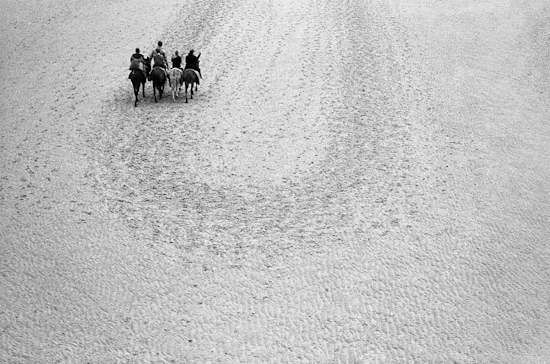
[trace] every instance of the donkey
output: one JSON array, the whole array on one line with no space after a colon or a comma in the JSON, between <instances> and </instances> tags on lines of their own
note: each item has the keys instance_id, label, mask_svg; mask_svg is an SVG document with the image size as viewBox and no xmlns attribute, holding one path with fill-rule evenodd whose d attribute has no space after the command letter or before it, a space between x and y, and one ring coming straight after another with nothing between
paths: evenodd
<instances>
[{"instance_id":1,"label":"donkey","mask_svg":"<svg viewBox=\"0 0 550 364\"><path fill-rule=\"evenodd\" d=\"M175 98L179 97L179 92L183 83L183 76L182 78L183 73L181 69L177 68L172 68L169 73L170 84L173 102L175 102Z\"/></svg>"}]
</instances>

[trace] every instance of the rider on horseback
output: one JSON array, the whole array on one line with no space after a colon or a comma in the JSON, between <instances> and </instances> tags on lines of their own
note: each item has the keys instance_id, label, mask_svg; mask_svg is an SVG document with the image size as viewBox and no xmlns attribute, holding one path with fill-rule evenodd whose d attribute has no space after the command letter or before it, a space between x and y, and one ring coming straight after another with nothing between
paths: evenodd
<instances>
[{"instance_id":1,"label":"rider on horseback","mask_svg":"<svg viewBox=\"0 0 550 364\"><path fill-rule=\"evenodd\" d=\"M158 41L157 46L151 53L150 56L151 60L154 57L158 50L165 58L166 56L166 55L162 47L163 46L163 42L162 41Z\"/></svg>"},{"instance_id":2,"label":"rider on horseback","mask_svg":"<svg viewBox=\"0 0 550 364\"><path fill-rule=\"evenodd\" d=\"M147 77L147 73L148 71L145 63L145 59L143 55L140 53L140 49L136 47L135 52L131 57L130 60L130 65L129 70L140 70L144 73L145 77Z\"/></svg>"},{"instance_id":3,"label":"rider on horseback","mask_svg":"<svg viewBox=\"0 0 550 364\"><path fill-rule=\"evenodd\" d=\"M177 51L176 49L175 54L171 59L172 63L172 68L178 68L182 70L183 71L182 66L181 68L182 59L180 55L178 49Z\"/></svg>"},{"instance_id":4,"label":"rider on horseback","mask_svg":"<svg viewBox=\"0 0 550 364\"><path fill-rule=\"evenodd\" d=\"M186 65L185 64L185 69L192 69L198 72L198 73L201 79L202 77L201 72L199 66L199 60L201 53L199 52L198 56L194 56L194 51L195 50L191 49L185 59Z\"/></svg>"},{"instance_id":5,"label":"rider on horseback","mask_svg":"<svg viewBox=\"0 0 550 364\"><path fill-rule=\"evenodd\" d=\"M169 76L167 71L168 69L168 65L166 59L166 57L162 54L164 53L161 48L160 50L158 47L155 51L156 52L153 57L153 63L152 68L158 67L163 69L165 73L168 80L169 82ZM161 42L158 43L162 44Z\"/></svg>"}]
</instances>

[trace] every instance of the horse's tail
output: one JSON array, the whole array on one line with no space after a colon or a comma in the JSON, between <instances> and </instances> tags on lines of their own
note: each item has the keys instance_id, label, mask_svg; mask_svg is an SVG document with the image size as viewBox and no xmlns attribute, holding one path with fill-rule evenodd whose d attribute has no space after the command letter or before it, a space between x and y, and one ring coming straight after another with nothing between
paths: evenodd
<instances>
[{"instance_id":1,"label":"horse's tail","mask_svg":"<svg viewBox=\"0 0 550 364\"><path fill-rule=\"evenodd\" d=\"M170 74L170 86L173 90L176 86L177 88L178 79L177 74L179 73L171 71Z\"/></svg>"},{"instance_id":2,"label":"horse's tail","mask_svg":"<svg viewBox=\"0 0 550 364\"><path fill-rule=\"evenodd\" d=\"M137 92L136 89L139 89L139 80L137 77L137 72L141 72L142 71L131 70L129 77L133 85L135 91Z\"/></svg>"}]
</instances>

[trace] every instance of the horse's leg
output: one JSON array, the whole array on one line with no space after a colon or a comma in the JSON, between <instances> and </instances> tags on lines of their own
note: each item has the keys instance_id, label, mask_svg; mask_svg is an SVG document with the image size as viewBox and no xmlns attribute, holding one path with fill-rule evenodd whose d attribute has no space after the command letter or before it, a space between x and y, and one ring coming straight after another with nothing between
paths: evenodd
<instances>
[{"instance_id":1,"label":"horse's leg","mask_svg":"<svg viewBox=\"0 0 550 364\"><path fill-rule=\"evenodd\" d=\"M186 80L185 82L185 95L186 103L188 103L188 99L187 95L189 83Z\"/></svg>"},{"instance_id":2,"label":"horse's leg","mask_svg":"<svg viewBox=\"0 0 550 364\"><path fill-rule=\"evenodd\" d=\"M193 90L193 86L194 86L192 82L191 87L191 93L190 91L191 97L189 98L193 99L194 91Z\"/></svg>"},{"instance_id":3,"label":"horse's leg","mask_svg":"<svg viewBox=\"0 0 550 364\"><path fill-rule=\"evenodd\" d=\"M145 82L142 82L142 95L144 99L145 97Z\"/></svg>"},{"instance_id":4,"label":"horse's leg","mask_svg":"<svg viewBox=\"0 0 550 364\"><path fill-rule=\"evenodd\" d=\"M134 106L137 107L138 100L139 88L139 82L137 82L137 85L135 80L132 80L133 89L135 98Z\"/></svg>"},{"instance_id":5,"label":"horse's leg","mask_svg":"<svg viewBox=\"0 0 550 364\"><path fill-rule=\"evenodd\" d=\"M156 88L157 86L154 82L153 84L154 100L156 104L157 100L156 93Z\"/></svg>"},{"instance_id":6,"label":"horse's leg","mask_svg":"<svg viewBox=\"0 0 550 364\"><path fill-rule=\"evenodd\" d=\"M172 86L173 86L171 82L171 91L173 103L174 101L175 103L176 91Z\"/></svg>"}]
</instances>

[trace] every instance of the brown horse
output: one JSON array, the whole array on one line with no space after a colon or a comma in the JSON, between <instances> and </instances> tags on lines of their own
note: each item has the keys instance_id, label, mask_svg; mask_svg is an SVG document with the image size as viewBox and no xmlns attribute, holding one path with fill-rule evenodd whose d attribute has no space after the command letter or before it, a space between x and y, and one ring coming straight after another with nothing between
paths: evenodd
<instances>
[{"instance_id":1,"label":"brown horse","mask_svg":"<svg viewBox=\"0 0 550 364\"><path fill-rule=\"evenodd\" d=\"M185 69L183 72L183 78L185 85L185 93L186 103L188 103L187 91L190 84L191 86L191 98L192 100L194 94L193 89L194 84L195 86L195 91L198 91L199 77L196 71L192 69Z\"/></svg>"},{"instance_id":2,"label":"brown horse","mask_svg":"<svg viewBox=\"0 0 550 364\"><path fill-rule=\"evenodd\" d=\"M147 80L147 74L150 67L150 62L148 57L144 62L146 71L145 72L139 69L133 69L130 74L129 77L133 85L134 92L135 98L134 106L137 107L139 90L142 85L142 94L145 99L145 84Z\"/></svg>"},{"instance_id":3,"label":"brown horse","mask_svg":"<svg viewBox=\"0 0 550 364\"><path fill-rule=\"evenodd\" d=\"M166 75L165 70L159 67L154 67L152 71L151 70L150 79L151 79L153 83L153 87L154 99L156 103L157 101L156 92L158 89L159 95L159 99L162 99L162 95L164 91L164 88L166 80Z\"/></svg>"}]
</instances>

